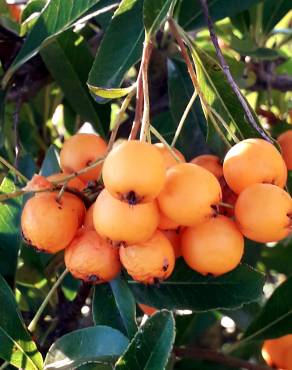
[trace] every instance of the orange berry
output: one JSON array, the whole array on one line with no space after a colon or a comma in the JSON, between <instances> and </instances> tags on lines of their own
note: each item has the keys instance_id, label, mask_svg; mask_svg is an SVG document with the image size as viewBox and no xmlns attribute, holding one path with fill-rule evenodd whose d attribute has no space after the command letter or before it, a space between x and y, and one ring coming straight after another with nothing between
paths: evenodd
<instances>
[{"instance_id":1,"label":"orange berry","mask_svg":"<svg viewBox=\"0 0 292 370\"><path fill-rule=\"evenodd\" d=\"M167 238L170 242L173 247L176 259L177 257L178 259L181 255L181 251L180 240L179 230L162 230L162 232Z\"/></svg>"},{"instance_id":2,"label":"orange berry","mask_svg":"<svg viewBox=\"0 0 292 370\"><path fill-rule=\"evenodd\" d=\"M23 9L22 5L14 4L8 4L8 7L11 18L18 23L20 22L22 13L22 9Z\"/></svg>"},{"instance_id":3,"label":"orange berry","mask_svg":"<svg viewBox=\"0 0 292 370\"><path fill-rule=\"evenodd\" d=\"M262 350L262 356L269 366L275 366L278 368L283 368L286 370L285 364L286 360L285 356L287 349L292 349L292 336L290 333L289 335L283 336L275 339L267 340L264 343Z\"/></svg>"},{"instance_id":4,"label":"orange berry","mask_svg":"<svg viewBox=\"0 0 292 370\"><path fill-rule=\"evenodd\" d=\"M106 189L115 197L120 200L126 201L130 204L143 203L149 202L155 199L162 189L165 182L166 171L163 157L155 146L145 142L134 141L126 141L113 148L105 160L102 171L103 179Z\"/></svg>"},{"instance_id":5,"label":"orange berry","mask_svg":"<svg viewBox=\"0 0 292 370\"><path fill-rule=\"evenodd\" d=\"M72 209L74 209L77 215L78 219L78 224L80 227L83 223L85 217L86 211L86 209L84 203L76 196L68 192L66 192L62 195L62 199L64 197L69 200L70 200Z\"/></svg>"},{"instance_id":6,"label":"orange berry","mask_svg":"<svg viewBox=\"0 0 292 370\"><path fill-rule=\"evenodd\" d=\"M215 176L208 171L198 165L187 163L182 163L168 169L166 183L164 188L158 197L159 206L162 212L169 218L180 225L187 226L193 226L209 219L214 213L212 206L217 205L221 199L221 188L219 183Z\"/></svg>"},{"instance_id":7,"label":"orange berry","mask_svg":"<svg viewBox=\"0 0 292 370\"><path fill-rule=\"evenodd\" d=\"M213 174L216 178L220 179L223 175L223 169L222 165L221 160L218 156L207 154L205 155L201 155L194 158L189 163L193 163L198 165L204 168Z\"/></svg>"},{"instance_id":8,"label":"orange berry","mask_svg":"<svg viewBox=\"0 0 292 370\"><path fill-rule=\"evenodd\" d=\"M107 145L105 141L100 137L94 134L79 133L70 137L68 140L66 140L60 153L60 163L62 170L66 173L73 173L78 171L89 165L99 158L105 155L107 150ZM101 172L102 165L99 165L94 168L80 175L79 177L82 181L87 182L92 180L98 180Z\"/></svg>"},{"instance_id":9,"label":"orange berry","mask_svg":"<svg viewBox=\"0 0 292 370\"><path fill-rule=\"evenodd\" d=\"M279 136L277 140L280 146L282 151L282 155L288 169L288 170L292 170L292 130L288 130Z\"/></svg>"},{"instance_id":10,"label":"orange berry","mask_svg":"<svg viewBox=\"0 0 292 370\"><path fill-rule=\"evenodd\" d=\"M162 230L176 230L180 225L177 223L168 218L168 217L161 212L160 211L160 216L159 221L158 228Z\"/></svg>"},{"instance_id":11,"label":"orange berry","mask_svg":"<svg viewBox=\"0 0 292 370\"><path fill-rule=\"evenodd\" d=\"M246 189L239 195L235 205L235 218L241 232L248 238L252 240L264 243L269 242L278 241L284 238L290 233L291 229L292 201L290 195L282 189L274 185L268 184L254 184Z\"/></svg>"},{"instance_id":12,"label":"orange berry","mask_svg":"<svg viewBox=\"0 0 292 370\"><path fill-rule=\"evenodd\" d=\"M175 257L173 248L167 238L160 231L156 231L152 237L143 243L135 244L124 247L125 246L120 247L120 257L122 264L130 275L132 276L134 280L147 284L152 284L157 281L165 280L169 277L173 270L175 262Z\"/></svg>"},{"instance_id":13,"label":"orange berry","mask_svg":"<svg viewBox=\"0 0 292 370\"><path fill-rule=\"evenodd\" d=\"M284 363L285 361L285 367L284 365L285 370L292 370L292 344L290 344L289 348L286 349L284 356L285 360Z\"/></svg>"},{"instance_id":14,"label":"orange berry","mask_svg":"<svg viewBox=\"0 0 292 370\"><path fill-rule=\"evenodd\" d=\"M70 188L75 189L81 192L82 191L84 190L86 186L84 182L79 179L80 178L76 177L67 182L67 186ZM62 180L68 175L64 173L59 172L61 173L56 173L51 175L47 177L47 181L48 180L52 182L56 181L60 181L58 185L64 185L65 181L62 182Z\"/></svg>"},{"instance_id":15,"label":"orange berry","mask_svg":"<svg viewBox=\"0 0 292 370\"><path fill-rule=\"evenodd\" d=\"M179 159L181 161L177 161L175 157L171 154L169 150L164 144L160 143L156 143L155 146L158 149L162 156L165 163L166 169L167 169L181 162L185 162L185 158L183 154L178 150L176 148L172 148L174 152Z\"/></svg>"},{"instance_id":16,"label":"orange berry","mask_svg":"<svg viewBox=\"0 0 292 370\"><path fill-rule=\"evenodd\" d=\"M70 243L77 231L78 227L78 214L76 210L76 205L74 200L66 194L63 195L59 202L56 199L58 193L54 192L48 192L44 193L40 193L29 199L26 203L22 211L21 222L22 232L24 237L27 242L39 250L50 253L55 253L65 248Z\"/></svg>"},{"instance_id":17,"label":"orange berry","mask_svg":"<svg viewBox=\"0 0 292 370\"><path fill-rule=\"evenodd\" d=\"M91 229L95 229L94 226L93 218L93 214L94 204L92 204L87 210L85 216L84 223L84 227L90 228Z\"/></svg>"},{"instance_id":18,"label":"orange berry","mask_svg":"<svg viewBox=\"0 0 292 370\"><path fill-rule=\"evenodd\" d=\"M232 270L240 263L244 250L244 238L233 221L224 216L219 215L219 216L212 218L206 222L195 227L186 228L182 233L181 240L181 249L182 255L186 263L194 270L204 275L211 274L215 276L219 276Z\"/></svg>"},{"instance_id":19,"label":"orange berry","mask_svg":"<svg viewBox=\"0 0 292 370\"><path fill-rule=\"evenodd\" d=\"M100 237L94 230L86 229L79 229L77 234L69 246L65 250L65 265L75 278L81 279L87 282L91 282L95 284L110 281L118 275L121 269L121 265L119 259L119 251L108 242Z\"/></svg>"},{"instance_id":20,"label":"orange berry","mask_svg":"<svg viewBox=\"0 0 292 370\"><path fill-rule=\"evenodd\" d=\"M105 188L98 197L95 203L93 211L93 220L96 231L101 235L115 242L120 243L132 244L146 241L151 237L157 228L159 220L159 211L156 202L152 202L133 205L129 205L128 203L122 202L111 196Z\"/></svg>"},{"instance_id":21,"label":"orange berry","mask_svg":"<svg viewBox=\"0 0 292 370\"><path fill-rule=\"evenodd\" d=\"M157 312L157 309L155 307L149 306L145 304L141 304L139 303L138 305L140 308L144 313L145 314L149 316L150 316L156 312Z\"/></svg>"},{"instance_id":22,"label":"orange berry","mask_svg":"<svg viewBox=\"0 0 292 370\"><path fill-rule=\"evenodd\" d=\"M227 183L234 192L238 194L249 186L258 183L267 183L276 185L283 188L285 186L287 178L287 169L284 161L278 150L270 143L261 139L246 139L233 146L228 152L225 157L223 165L223 172Z\"/></svg>"}]
</instances>

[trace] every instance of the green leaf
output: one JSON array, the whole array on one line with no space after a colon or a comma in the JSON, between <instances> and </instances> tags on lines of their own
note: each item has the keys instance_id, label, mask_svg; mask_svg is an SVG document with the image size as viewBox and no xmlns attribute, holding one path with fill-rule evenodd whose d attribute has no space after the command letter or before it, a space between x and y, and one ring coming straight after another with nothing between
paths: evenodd
<instances>
[{"instance_id":1,"label":"green leaf","mask_svg":"<svg viewBox=\"0 0 292 370\"><path fill-rule=\"evenodd\" d=\"M189 160L198 155L208 151L205 138L207 131L207 125L200 103L199 98L197 97L192 107L184 124L184 126L178 139L176 147L184 153ZM169 60L168 65L168 90L170 102L170 110L175 123L174 128L174 133L178 124L187 105L193 94L194 90L193 86L186 68L185 63L175 60ZM169 122L166 126L166 130L169 130ZM164 131L159 132L164 136Z\"/></svg>"},{"instance_id":2,"label":"green leaf","mask_svg":"<svg viewBox=\"0 0 292 370\"><path fill-rule=\"evenodd\" d=\"M136 304L133 296L126 282L118 278L117 278L108 284L97 285L94 292L93 307L93 317L96 325L107 325L117 329L124 333L127 337L132 338L137 330L137 325L135 320L136 316Z\"/></svg>"},{"instance_id":3,"label":"green leaf","mask_svg":"<svg viewBox=\"0 0 292 370\"><path fill-rule=\"evenodd\" d=\"M241 265L231 272L218 277L203 276L188 268L181 258L177 260L175 270L169 279L162 282L157 286L140 284L135 281L129 281L130 286L134 293L138 302L159 308L180 309L188 309L199 312L203 311L219 309L219 308L232 309L253 301L257 299L262 293L264 281L264 276L259 272L244 264Z\"/></svg>"},{"instance_id":4,"label":"green leaf","mask_svg":"<svg viewBox=\"0 0 292 370\"><path fill-rule=\"evenodd\" d=\"M283 336L292 332L292 297L291 293L292 287L292 277L290 277L276 289L259 314L247 329L243 337L243 341L246 342L252 340L261 340Z\"/></svg>"},{"instance_id":5,"label":"green leaf","mask_svg":"<svg viewBox=\"0 0 292 370\"><path fill-rule=\"evenodd\" d=\"M38 351L36 346L25 327L16 303L13 293L3 278L0 275L0 344L0 358L1 358L13 365L17 368L21 368L27 370L37 370L43 368L42 356Z\"/></svg>"},{"instance_id":6,"label":"green leaf","mask_svg":"<svg viewBox=\"0 0 292 370\"><path fill-rule=\"evenodd\" d=\"M60 172L59 157L59 155L54 145L51 145L49 149L47 150L45 158L44 158L40 172L40 175L47 177L48 176L55 173Z\"/></svg>"},{"instance_id":7,"label":"green leaf","mask_svg":"<svg viewBox=\"0 0 292 370\"><path fill-rule=\"evenodd\" d=\"M224 74L222 69L216 59L215 59L205 51L194 46L192 54L195 65L199 84L204 95L208 103L221 117L226 123L230 131L232 131L239 140L252 137L261 137L257 130L247 121L244 111L237 97L233 91ZM234 140L227 132L220 121L221 120L216 119L219 129L231 144L234 144ZM263 130L256 115L250 106L255 122Z\"/></svg>"},{"instance_id":8,"label":"green leaf","mask_svg":"<svg viewBox=\"0 0 292 370\"><path fill-rule=\"evenodd\" d=\"M94 63L89 75L88 83L91 89L96 88L95 93L106 95L112 88L111 94L117 93L119 97L121 92L114 90L120 87L127 71L136 63L141 59L144 36L144 31L142 17L143 0L123 0L116 11L99 47Z\"/></svg>"},{"instance_id":9,"label":"green leaf","mask_svg":"<svg viewBox=\"0 0 292 370\"><path fill-rule=\"evenodd\" d=\"M21 21L24 22L25 20L31 16L36 13L40 13L43 9L45 6L47 2L47 0L30 0L26 5L22 12L21 17Z\"/></svg>"},{"instance_id":10,"label":"green leaf","mask_svg":"<svg viewBox=\"0 0 292 370\"><path fill-rule=\"evenodd\" d=\"M262 30L263 34L268 34L285 15L287 13L291 10L291 1L289 0L278 0L275 4L275 0L266 0L263 4L263 9Z\"/></svg>"},{"instance_id":11,"label":"green leaf","mask_svg":"<svg viewBox=\"0 0 292 370\"><path fill-rule=\"evenodd\" d=\"M19 228L21 211L22 198L18 198L10 199L0 204L0 272L10 285L14 287L14 283L18 256L21 240ZM6 177L2 182L0 188L0 193L9 193L17 190L13 182L10 178Z\"/></svg>"},{"instance_id":12,"label":"green leaf","mask_svg":"<svg viewBox=\"0 0 292 370\"><path fill-rule=\"evenodd\" d=\"M126 351L117 363L115 369L120 370L134 370L138 369L149 370L164 369L165 367L173 345L175 336L175 330L174 321L172 313L166 310L163 310L151 316L139 330L131 342Z\"/></svg>"},{"instance_id":13,"label":"green leaf","mask_svg":"<svg viewBox=\"0 0 292 370\"><path fill-rule=\"evenodd\" d=\"M188 30L200 28L205 26L205 21L201 6L199 1L189 0L181 0L180 2L178 18L179 22L184 29ZM244 10L249 8L253 5L258 3L262 0L247 0L243 1L239 0L234 0L226 4L226 0L215 0L211 1L208 1L210 15L212 20L216 21L224 18L232 16Z\"/></svg>"},{"instance_id":14,"label":"green leaf","mask_svg":"<svg viewBox=\"0 0 292 370\"><path fill-rule=\"evenodd\" d=\"M287 239L278 243L273 247L263 247L261 253L260 262L263 263L265 268L269 270L273 270L287 275L291 275L292 253L292 241L289 236Z\"/></svg>"},{"instance_id":15,"label":"green leaf","mask_svg":"<svg viewBox=\"0 0 292 370\"><path fill-rule=\"evenodd\" d=\"M43 60L53 77L61 87L67 100L74 111L81 116L82 120L90 122L96 128L100 135L104 137L106 127L103 128L99 114L100 109L106 110L108 106L100 107L93 99L90 94L86 85L87 77L93 62L93 58L89 49L83 37L69 30L57 37L51 40L42 48L40 52Z\"/></svg>"},{"instance_id":16,"label":"green leaf","mask_svg":"<svg viewBox=\"0 0 292 370\"><path fill-rule=\"evenodd\" d=\"M117 99L129 94L133 89L133 87L131 86L123 88L114 88L116 89L107 88L109 89L96 87L89 84L88 85L88 86L91 92L97 96L102 98L109 99Z\"/></svg>"},{"instance_id":17,"label":"green leaf","mask_svg":"<svg viewBox=\"0 0 292 370\"><path fill-rule=\"evenodd\" d=\"M144 0L143 11L143 17L145 28L147 33L150 37L156 34L156 33L160 28L162 24L165 20L168 12L170 8L171 4L174 0Z\"/></svg>"},{"instance_id":18,"label":"green leaf","mask_svg":"<svg viewBox=\"0 0 292 370\"><path fill-rule=\"evenodd\" d=\"M26 39L20 51L5 75L2 82L4 86L8 83L13 73L22 65L37 53L45 40L69 28L81 17L95 5L100 0L69 0L65 1L61 0L51 0L43 10L33 28Z\"/></svg>"},{"instance_id":19,"label":"green leaf","mask_svg":"<svg viewBox=\"0 0 292 370\"><path fill-rule=\"evenodd\" d=\"M57 340L50 348L46 357L44 366L44 370L51 370L56 369L60 370L75 369L88 362L96 363L97 369L99 368L97 364L113 364L126 348L129 342L125 336L117 330L106 326L96 326L93 327L77 330L65 335Z\"/></svg>"}]
</instances>

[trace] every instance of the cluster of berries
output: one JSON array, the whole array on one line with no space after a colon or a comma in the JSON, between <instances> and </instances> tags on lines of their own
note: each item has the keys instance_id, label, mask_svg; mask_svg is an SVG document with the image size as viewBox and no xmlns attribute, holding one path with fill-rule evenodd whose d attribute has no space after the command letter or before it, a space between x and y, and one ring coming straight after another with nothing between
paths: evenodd
<instances>
[{"instance_id":1,"label":"cluster of berries","mask_svg":"<svg viewBox=\"0 0 292 370\"><path fill-rule=\"evenodd\" d=\"M244 236L252 240L264 243L278 241L287 236L291 229L292 201L289 194L283 189L287 179L287 168L279 151L270 143L261 139L249 139L241 141L229 150L222 165L218 157L210 155L198 156L187 164L183 155L176 148L172 151L166 146L133 140L118 142L107 155L107 144L99 137L92 134L76 134L65 142L60 154L60 162L63 173L44 180L49 183L40 185L50 191L36 193L25 205L22 215L22 230L25 239L37 249L53 253L65 248L65 264L75 277L95 283L109 281L119 273L122 265L135 280L148 284L167 279L173 271L176 258L182 256L190 267L201 274L218 276L232 270L240 263L244 250ZM77 196L67 191L73 188L86 192L91 181L99 179L101 172L104 187L88 210ZM66 191L61 194L52 190L52 183L66 179L67 173L79 175L67 183ZM91 166L101 156L106 156L103 164ZM81 171L89 165L91 170Z\"/></svg>"}]
</instances>

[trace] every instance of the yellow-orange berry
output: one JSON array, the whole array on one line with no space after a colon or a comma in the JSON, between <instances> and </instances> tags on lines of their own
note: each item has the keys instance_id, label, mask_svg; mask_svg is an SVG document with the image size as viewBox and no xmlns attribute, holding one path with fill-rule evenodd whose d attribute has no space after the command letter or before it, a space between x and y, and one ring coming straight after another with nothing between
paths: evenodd
<instances>
[{"instance_id":1,"label":"yellow-orange berry","mask_svg":"<svg viewBox=\"0 0 292 370\"><path fill-rule=\"evenodd\" d=\"M94 230L83 228L85 229L79 229L78 233L70 244L65 250L65 264L67 268L72 274L75 277L83 280L87 282L91 282L96 284L109 281L116 277L120 273L121 265L119 259L119 251L108 242L100 237Z\"/></svg>"},{"instance_id":2,"label":"yellow-orange berry","mask_svg":"<svg viewBox=\"0 0 292 370\"><path fill-rule=\"evenodd\" d=\"M213 174L216 178L220 179L223 175L223 169L221 161L219 157L215 155L207 154L203 155L201 155L194 158L189 163L193 163L198 165L204 168Z\"/></svg>"},{"instance_id":3,"label":"yellow-orange berry","mask_svg":"<svg viewBox=\"0 0 292 370\"><path fill-rule=\"evenodd\" d=\"M147 284L152 284L157 281L165 280L169 277L173 270L175 262L174 250L169 241L160 231L156 231L152 237L143 243L135 244L124 247L125 246L120 247L120 257L122 264L130 275L132 276L134 280Z\"/></svg>"},{"instance_id":4,"label":"yellow-orange berry","mask_svg":"<svg viewBox=\"0 0 292 370\"><path fill-rule=\"evenodd\" d=\"M290 334L274 339L266 340L264 343L262 350L262 355L268 365L272 366L276 366L278 368L282 368L286 370L286 353L287 349L292 349L292 335Z\"/></svg>"},{"instance_id":5,"label":"yellow-orange berry","mask_svg":"<svg viewBox=\"0 0 292 370\"><path fill-rule=\"evenodd\" d=\"M219 276L232 270L240 263L244 250L244 238L233 221L224 216L217 216L202 224L195 227L187 228L182 232L181 241L181 250L183 258L190 267L196 271L204 275L211 274L215 276Z\"/></svg>"},{"instance_id":6,"label":"yellow-orange berry","mask_svg":"<svg viewBox=\"0 0 292 370\"><path fill-rule=\"evenodd\" d=\"M160 143L156 143L155 146L156 147L157 147L162 156L163 157L166 168L167 169L181 162L185 162L185 158L181 152L177 149L176 148L172 148L173 151L179 160L179 161L171 154L169 150L164 144Z\"/></svg>"},{"instance_id":7,"label":"yellow-orange berry","mask_svg":"<svg viewBox=\"0 0 292 370\"><path fill-rule=\"evenodd\" d=\"M264 183L273 184L283 188L285 186L287 178L287 169L284 161L279 151L270 143L261 139L247 139L240 142L231 148L226 155L223 165L223 172L227 183L234 192L238 194L249 186L258 183Z\"/></svg>"},{"instance_id":8,"label":"yellow-orange berry","mask_svg":"<svg viewBox=\"0 0 292 370\"><path fill-rule=\"evenodd\" d=\"M65 142L60 153L60 165L62 169L65 173L74 173L93 163L95 161L105 155L107 150L107 145L105 141L100 137L94 134L79 133L72 136L67 140ZM85 182L96 180L99 178L101 170L102 165L101 164L88 171L78 176L80 179Z\"/></svg>"},{"instance_id":9,"label":"yellow-orange berry","mask_svg":"<svg viewBox=\"0 0 292 370\"><path fill-rule=\"evenodd\" d=\"M57 193L53 192L47 192L45 193L39 193L27 201L22 212L21 221L22 233L27 243L30 244L39 250L50 253L55 253L65 248L70 243L77 231L79 224L78 213L76 209L76 204L74 200L66 194L57 202Z\"/></svg>"},{"instance_id":10,"label":"yellow-orange berry","mask_svg":"<svg viewBox=\"0 0 292 370\"><path fill-rule=\"evenodd\" d=\"M197 165L188 163L182 163L168 169L166 183L162 191L158 197L159 206L162 212L169 218L180 225L187 226L192 226L205 221L211 217L214 213L213 207L217 205L221 199L221 188L219 183L215 176L205 169Z\"/></svg>"},{"instance_id":11,"label":"yellow-orange berry","mask_svg":"<svg viewBox=\"0 0 292 370\"><path fill-rule=\"evenodd\" d=\"M180 233L178 229L176 230L162 230L162 232L167 238L170 242L173 247L176 259L177 257L178 259L181 255L180 235Z\"/></svg>"},{"instance_id":12,"label":"yellow-orange berry","mask_svg":"<svg viewBox=\"0 0 292 370\"><path fill-rule=\"evenodd\" d=\"M239 196L235 205L235 218L241 232L249 239L263 243L277 241L283 239L290 233L291 229L292 201L290 195L282 189L274 185L268 184L254 184L243 191Z\"/></svg>"},{"instance_id":13,"label":"yellow-orange berry","mask_svg":"<svg viewBox=\"0 0 292 370\"><path fill-rule=\"evenodd\" d=\"M134 140L132 141L126 141L115 147L112 150L108 155L104 163L102 173L104 183L107 190L115 197L130 204L145 203L154 200L160 192L165 182L166 170L163 158L159 151L154 145L144 142Z\"/></svg>"},{"instance_id":14,"label":"yellow-orange berry","mask_svg":"<svg viewBox=\"0 0 292 370\"><path fill-rule=\"evenodd\" d=\"M292 130L288 130L279 136L277 140L280 146L282 151L282 155L288 169L288 170L292 170Z\"/></svg>"},{"instance_id":15,"label":"yellow-orange berry","mask_svg":"<svg viewBox=\"0 0 292 370\"><path fill-rule=\"evenodd\" d=\"M84 227L90 228L91 229L95 229L94 227L93 218L93 214L94 204L92 204L88 209L86 212L84 220Z\"/></svg>"},{"instance_id":16,"label":"yellow-orange berry","mask_svg":"<svg viewBox=\"0 0 292 370\"><path fill-rule=\"evenodd\" d=\"M111 195L105 188L98 197L95 203L93 211L93 220L96 231L101 235L117 243L122 243L131 244L143 242L150 238L157 228L159 220L159 211L156 202L143 203L134 205L130 205L126 202L122 202L111 196Z\"/></svg>"}]
</instances>

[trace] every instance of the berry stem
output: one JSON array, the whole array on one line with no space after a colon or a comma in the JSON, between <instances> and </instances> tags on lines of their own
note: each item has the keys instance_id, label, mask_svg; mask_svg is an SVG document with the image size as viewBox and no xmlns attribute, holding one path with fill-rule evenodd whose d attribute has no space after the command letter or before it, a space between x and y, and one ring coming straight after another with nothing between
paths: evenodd
<instances>
[{"instance_id":1,"label":"berry stem","mask_svg":"<svg viewBox=\"0 0 292 370\"><path fill-rule=\"evenodd\" d=\"M162 136L151 124L150 126L150 131L168 150L178 163L181 163L181 160L177 155L173 149Z\"/></svg>"},{"instance_id":2,"label":"berry stem","mask_svg":"<svg viewBox=\"0 0 292 370\"><path fill-rule=\"evenodd\" d=\"M234 209L234 206L228 203L223 202L219 202L219 206L221 206L227 208Z\"/></svg>"},{"instance_id":3,"label":"berry stem","mask_svg":"<svg viewBox=\"0 0 292 370\"><path fill-rule=\"evenodd\" d=\"M187 117L197 96L198 94L196 90L195 90L186 107L182 115L182 116L178 125L173 139L171 145L172 148L176 146L175 145L180 134Z\"/></svg>"},{"instance_id":4,"label":"berry stem","mask_svg":"<svg viewBox=\"0 0 292 370\"><path fill-rule=\"evenodd\" d=\"M144 50L143 54L144 58L142 60L142 69L143 89L144 105L142 121L141 126L140 137L140 141L145 141L149 130L150 120L150 104L149 99L148 76L148 71L149 61L150 59L153 46L151 40L146 37L145 39L144 46Z\"/></svg>"},{"instance_id":5,"label":"berry stem","mask_svg":"<svg viewBox=\"0 0 292 370\"><path fill-rule=\"evenodd\" d=\"M66 189L68 182L69 181L65 181L65 182L62 186L56 198L56 200L59 204L60 202L62 197Z\"/></svg>"},{"instance_id":6,"label":"berry stem","mask_svg":"<svg viewBox=\"0 0 292 370\"><path fill-rule=\"evenodd\" d=\"M119 128L123 118L123 116L127 109L131 101L131 100L135 94L137 89L136 90L136 86L126 97L123 102L120 108L119 112L118 112L113 125L113 129L109 140L107 151L108 153L111 150L115 141Z\"/></svg>"},{"instance_id":7,"label":"berry stem","mask_svg":"<svg viewBox=\"0 0 292 370\"><path fill-rule=\"evenodd\" d=\"M64 279L67 274L68 274L68 270L66 268L56 281L47 295L29 325L28 328L29 331L32 332L34 331L39 320L41 316L47 305L57 289L60 285Z\"/></svg>"},{"instance_id":8,"label":"berry stem","mask_svg":"<svg viewBox=\"0 0 292 370\"><path fill-rule=\"evenodd\" d=\"M219 45L218 39L216 35L213 22L210 16L207 0L200 0L204 15L208 26L209 32L211 39L216 51L217 56L223 71L233 91L236 95L241 105L250 124L260 135L262 137L266 140L272 143L271 139L261 127L256 122L253 115L247 102L243 96L230 71L228 64L227 64Z\"/></svg>"},{"instance_id":9,"label":"berry stem","mask_svg":"<svg viewBox=\"0 0 292 370\"><path fill-rule=\"evenodd\" d=\"M140 70L139 70L137 79L136 83L137 87L136 98L136 103L135 116L130 135L129 136L129 140L134 140L136 137L138 133L141 122L141 119L143 111L143 88L142 69L140 64Z\"/></svg>"},{"instance_id":10,"label":"berry stem","mask_svg":"<svg viewBox=\"0 0 292 370\"><path fill-rule=\"evenodd\" d=\"M25 182L27 182L30 180L25 176L18 170L12 165L1 156L0 157L0 162L5 166L12 172L21 179Z\"/></svg>"}]
</instances>

